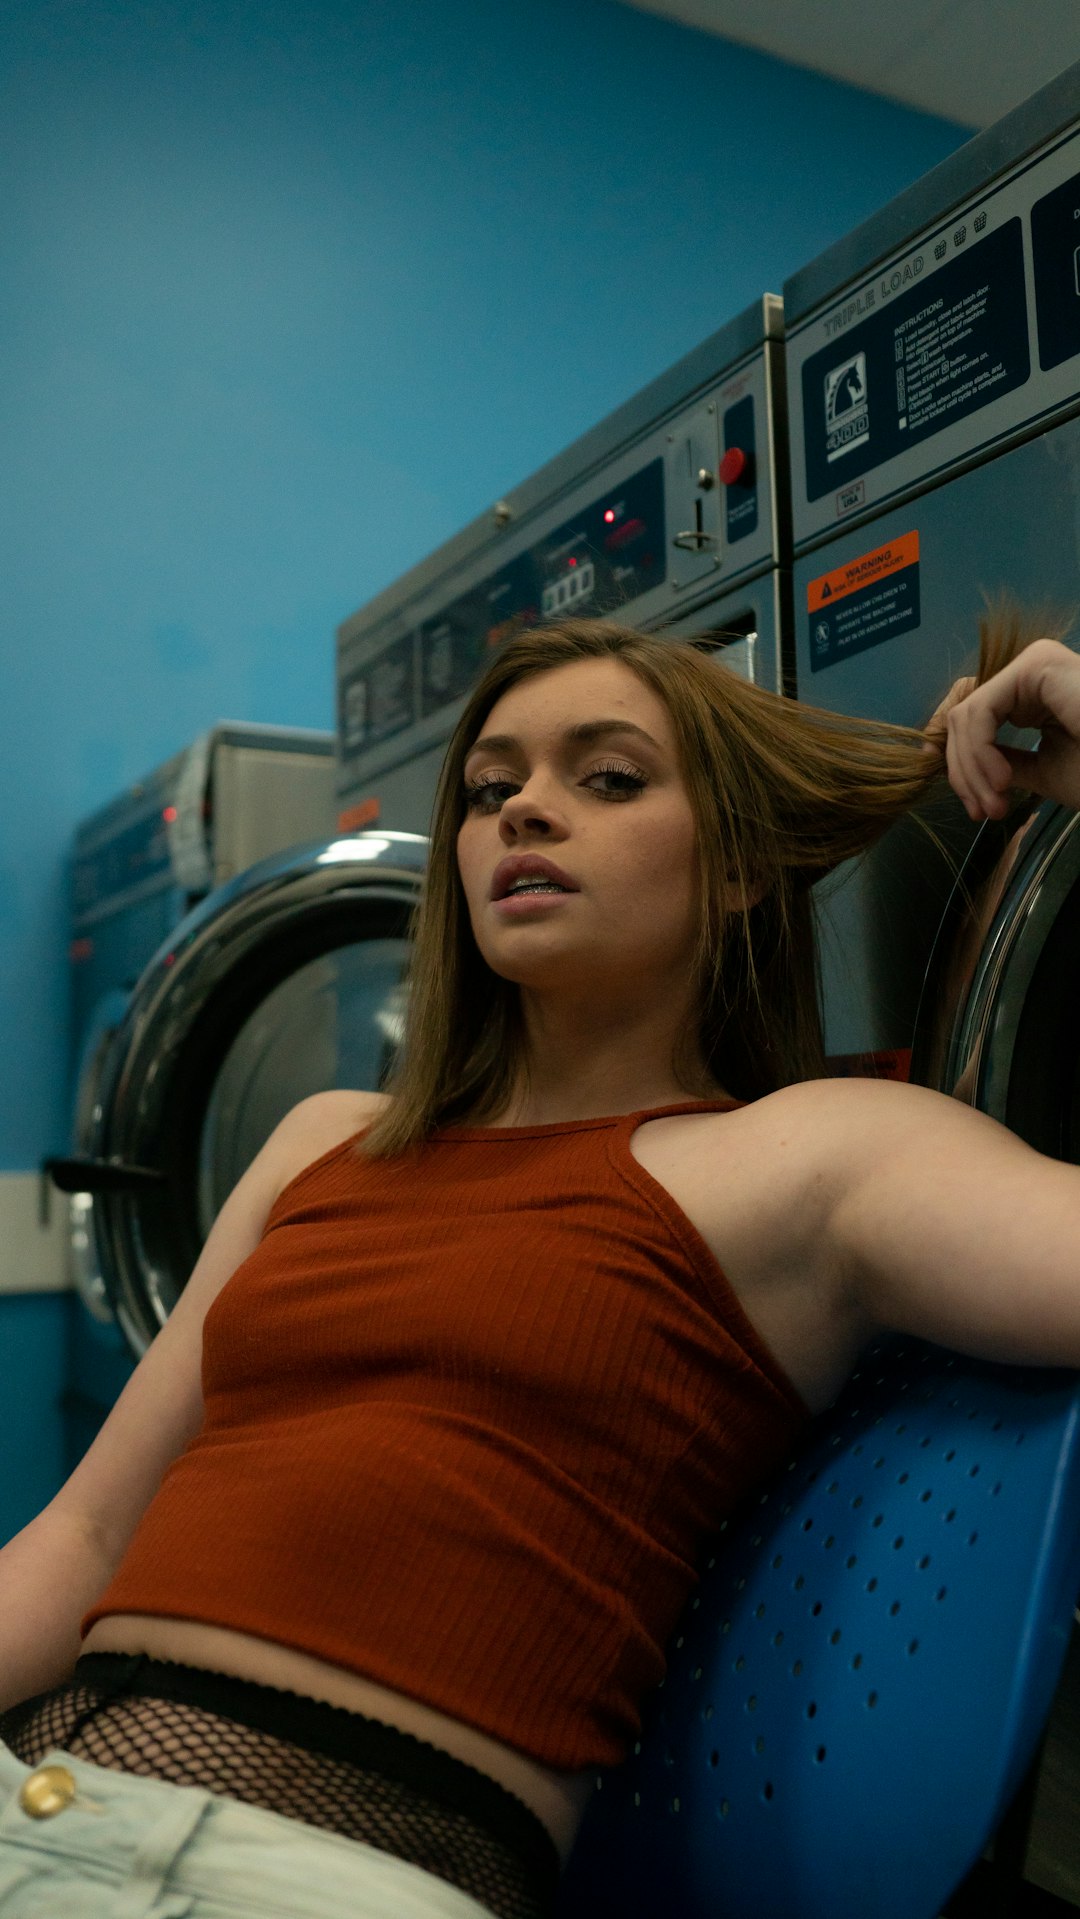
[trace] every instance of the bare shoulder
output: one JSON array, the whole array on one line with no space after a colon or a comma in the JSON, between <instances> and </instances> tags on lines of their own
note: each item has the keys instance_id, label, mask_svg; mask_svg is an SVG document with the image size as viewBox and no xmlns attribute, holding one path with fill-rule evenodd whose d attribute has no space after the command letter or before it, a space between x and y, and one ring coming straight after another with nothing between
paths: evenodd
<instances>
[{"instance_id":1,"label":"bare shoulder","mask_svg":"<svg viewBox=\"0 0 1080 1919\"><path fill-rule=\"evenodd\" d=\"M370 1091L333 1089L310 1096L293 1107L281 1122L264 1149L272 1161L272 1178L278 1192L307 1166L370 1124L390 1103L390 1095Z\"/></svg>"},{"instance_id":2,"label":"bare shoulder","mask_svg":"<svg viewBox=\"0 0 1080 1919\"><path fill-rule=\"evenodd\" d=\"M756 1101L738 1113L742 1131L767 1140L778 1150L794 1150L825 1179L844 1172L835 1159L838 1149L859 1155L878 1151L886 1142L899 1140L912 1131L926 1128L970 1135L973 1130L1003 1131L997 1123L952 1097L926 1087L892 1080L853 1077L812 1080L789 1085Z\"/></svg>"},{"instance_id":3,"label":"bare shoulder","mask_svg":"<svg viewBox=\"0 0 1080 1919\"><path fill-rule=\"evenodd\" d=\"M824 1078L785 1087L745 1110L756 1114L762 1130L782 1146L789 1140L801 1149L822 1179L842 1186L868 1160L908 1144L964 1153L970 1144L1016 1143L1008 1129L964 1102L927 1086L914 1086L905 1080L876 1080L872 1078Z\"/></svg>"},{"instance_id":4,"label":"bare shoulder","mask_svg":"<svg viewBox=\"0 0 1080 1919\"><path fill-rule=\"evenodd\" d=\"M797 1205L797 1216L819 1228L885 1163L917 1165L924 1176L936 1170L944 1175L976 1155L1014 1152L1020 1142L1002 1124L956 1098L909 1082L852 1077L806 1081L787 1086L726 1117L744 1158L770 1167L769 1179Z\"/></svg>"},{"instance_id":5,"label":"bare shoulder","mask_svg":"<svg viewBox=\"0 0 1080 1919\"><path fill-rule=\"evenodd\" d=\"M791 1084L732 1111L667 1116L645 1124L634 1135L633 1152L645 1165L662 1158L670 1166L696 1170L712 1184L719 1164L748 1174L760 1167L773 1193L780 1186L805 1199L807 1184L823 1188L842 1180L853 1154L872 1149L884 1133L894 1137L913 1127L921 1127L959 1109L959 1103L927 1089L900 1082L852 1078L828 1078Z\"/></svg>"},{"instance_id":6,"label":"bare shoulder","mask_svg":"<svg viewBox=\"0 0 1080 1919\"><path fill-rule=\"evenodd\" d=\"M849 1262L837 1239L834 1222L850 1208L850 1193L864 1189L869 1168L883 1159L903 1163L912 1142L935 1140L937 1158L949 1158L942 1142L960 1132L970 1140L967 1122L1001 1131L994 1123L939 1094L903 1083L850 1079L825 1079L793 1084L732 1111L662 1117L639 1127L632 1139L633 1156L669 1192L707 1243L750 1320L814 1411L827 1405L881 1323L851 1282Z\"/></svg>"}]
</instances>

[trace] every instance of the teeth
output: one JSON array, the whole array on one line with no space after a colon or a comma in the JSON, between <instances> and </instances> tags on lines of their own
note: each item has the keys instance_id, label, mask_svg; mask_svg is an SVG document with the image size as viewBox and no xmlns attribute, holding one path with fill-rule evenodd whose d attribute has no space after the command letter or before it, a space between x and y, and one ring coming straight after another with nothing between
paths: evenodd
<instances>
[{"instance_id":1,"label":"teeth","mask_svg":"<svg viewBox=\"0 0 1080 1919\"><path fill-rule=\"evenodd\" d=\"M523 879L512 884L509 890L508 896L524 892L552 892L561 893L568 890L558 884L550 881L538 879Z\"/></svg>"}]
</instances>

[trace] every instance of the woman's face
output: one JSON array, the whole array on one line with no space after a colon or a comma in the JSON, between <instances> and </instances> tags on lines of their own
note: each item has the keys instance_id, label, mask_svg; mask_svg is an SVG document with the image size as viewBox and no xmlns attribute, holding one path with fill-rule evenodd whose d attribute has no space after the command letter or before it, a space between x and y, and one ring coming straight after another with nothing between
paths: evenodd
<instances>
[{"instance_id":1,"label":"woman's face","mask_svg":"<svg viewBox=\"0 0 1080 1919\"><path fill-rule=\"evenodd\" d=\"M672 724L664 703L618 660L597 658L555 667L513 686L494 704L464 765L467 809L457 840L459 869L477 945L493 972L536 990L655 991L667 1001L686 990L697 927L695 822L679 767ZM566 890L508 891L529 881Z\"/></svg>"}]
</instances>

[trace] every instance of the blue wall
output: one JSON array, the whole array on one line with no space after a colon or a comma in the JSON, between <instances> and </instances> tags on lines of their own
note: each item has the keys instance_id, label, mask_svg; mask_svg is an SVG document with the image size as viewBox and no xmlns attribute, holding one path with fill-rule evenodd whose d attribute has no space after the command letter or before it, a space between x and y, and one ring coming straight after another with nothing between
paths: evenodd
<instances>
[{"instance_id":1,"label":"blue wall","mask_svg":"<svg viewBox=\"0 0 1080 1919\"><path fill-rule=\"evenodd\" d=\"M0 279L6 477L0 859L0 1169L25 1170L67 1143L65 852L77 820L219 717L331 726L334 625L711 331L949 153L967 131L606 0L229 0L57 0L7 12L0 104L6 254Z\"/></svg>"}]
</instances>

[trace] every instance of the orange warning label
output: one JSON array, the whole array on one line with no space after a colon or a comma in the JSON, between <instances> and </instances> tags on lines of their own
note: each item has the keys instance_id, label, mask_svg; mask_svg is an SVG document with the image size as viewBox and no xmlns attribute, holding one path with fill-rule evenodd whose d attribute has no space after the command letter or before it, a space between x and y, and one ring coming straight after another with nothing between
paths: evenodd
<instances>
[{"instance_id":1,"label":"orange warning label","mask_svg":"<svg viewBox=\"0 0 1080 1919\"><path fill-rule=\"evenodd\" d=\"M807 588L808 611L813 614L830 602L841 599L896 572L919 562L919 535L916 529L810 582Z\"/></svg>"},{"instance_id":2,"label":"orange warning label","mask_svg":"<svg viewBox=\"0 0 1080 1919\"><path fill-rule=\"evenodd\" d=\"M374 823L380 816L381 807L379 799L373 797L360 802L338 814L337 830L344 833L356 831Z\"/></svg>"}]
</instances>

